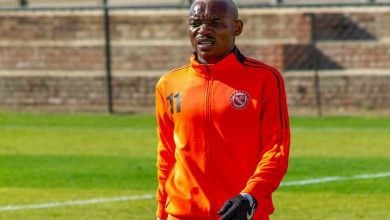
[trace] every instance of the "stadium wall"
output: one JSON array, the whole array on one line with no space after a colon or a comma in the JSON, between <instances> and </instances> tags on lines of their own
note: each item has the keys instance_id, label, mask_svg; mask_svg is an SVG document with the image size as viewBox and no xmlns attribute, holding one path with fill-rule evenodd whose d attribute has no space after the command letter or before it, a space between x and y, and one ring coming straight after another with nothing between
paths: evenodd
<instances>
[{"instance_id":1,"label":"stadium wall","mask_svg":"<svg viewBox=\"0 0 390 220\"><path fill-rule=\"evenodd\" d=\"M297 8L275 9L241 9L241 16L244 21L244 33L239 37L237 44L244 54L261 60L279 69L285 77L290 110L292 114L316 114L319 104L323 113L370 113L387 112L390 108L390 13L390 7L378 7L363 8ZM98 11L1 11L0 19L0 109L72 111L106 111L106 94L103 13ZM192 51L187 38L187 12L183 10L112 10L110 14L112 48L113 98L114 110L118 112L152 112L154 103L154 86L160 75L174 68L186 64ZM316 85L320 86L320 96L316 91ZM320 81L316 84L316 75Z\"/></svg>"}]
</instances>

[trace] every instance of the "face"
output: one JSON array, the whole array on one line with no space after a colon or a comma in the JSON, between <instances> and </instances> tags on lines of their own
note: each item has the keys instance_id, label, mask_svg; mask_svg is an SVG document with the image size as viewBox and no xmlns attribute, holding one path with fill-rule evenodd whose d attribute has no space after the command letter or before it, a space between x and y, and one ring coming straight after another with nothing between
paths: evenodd
<instances>
[{"instance_id":1,"label":"face","mask_svg":"<svg viewBox=\"0 0 390 220\"><path fill-rule=\"evenodd\" d=\"M192 46L196 52L198 61L202 63L216 63L222 59L233 50L235 43L235 36L238 36L242 30L242 22L238 20L234 12L234 7L225 1L213 0L197 0L192 6L190 10L189 21L189 28L188 30L189 36Z\"/></svg>"}]
</instances>

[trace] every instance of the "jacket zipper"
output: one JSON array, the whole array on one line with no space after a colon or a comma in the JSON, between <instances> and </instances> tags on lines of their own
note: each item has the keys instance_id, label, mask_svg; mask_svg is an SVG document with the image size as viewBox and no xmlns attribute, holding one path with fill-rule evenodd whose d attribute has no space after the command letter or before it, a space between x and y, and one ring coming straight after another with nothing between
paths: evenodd
<instances>
[{"instance_id":1,"label":"jacket zipper","mask_svg":"<svg viewBox=\"0 0 390 220\"><path fill-rule=\"evenodd\" d=\"M208 158L207 162L207 172L205 173L206 177L210 179L213 175L211 174L213 173L212 168L212 164L213 164L211 152L212 152L211 148L212 136L211 131L212 123L211 119L212 115L211 107L212 103L212 83L213 85L212 73L210 68L207 64L205 65L207 74L206 75L206 95L205 104L206 136L206 149L207 153L206 154ZM214 208L213 209L213 204L215 200L212 193L211 193L210 204L210 211L212 212ZM211 178L210 184L210 192L211 192L215 191L213 190L214 186L213 181Z\"/></svg>"}]
</instances>

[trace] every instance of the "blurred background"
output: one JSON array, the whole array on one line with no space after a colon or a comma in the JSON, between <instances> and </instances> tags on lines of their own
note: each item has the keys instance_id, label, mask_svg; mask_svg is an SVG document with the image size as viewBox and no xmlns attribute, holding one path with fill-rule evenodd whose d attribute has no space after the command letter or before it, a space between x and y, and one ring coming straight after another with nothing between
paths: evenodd
<instances>
[{"instance_id":1,"label":"blurred background","mask_svg":"<svg viewBox=\"0 0 390 220\"><path fill-rule=\"evenodd\" d=\"M0 219L56 220L125 219L147 220L155 219L156 159L157 134L154 116L154 88L159 77L170 70L187 64L192 51L187 35L189 0L0 0ZM244 27L243 34L238 37L237 45L246 56L253 57L277 68L285 78L292 130L289 170L279 190L274 194L276 211L272 219L324 220L355 219L389 219L390 211L390 0L236 0Z\"/></svg>"},{"instance_id":2,"label":"blurred background","mask_svg":"<svg viewBox=\"0 0 390 220\"><path fill-rule=\"evenodd\" d=\"M149 113L154 112L154 86L160 76L169 70L186 64L192 51L187 38L187 12L191 1L185 0L109 0L65 0L61 1L39 0L0 0L0 110L31 111ZM389 114L390 107L390 0L319 0L315 1L293 0L236 0L244 26L244 32L238 39L237 45L245 55L256 58L279 69L285 77L290 111L293 115L314 115Z\"/></svg>"}]
</instances>

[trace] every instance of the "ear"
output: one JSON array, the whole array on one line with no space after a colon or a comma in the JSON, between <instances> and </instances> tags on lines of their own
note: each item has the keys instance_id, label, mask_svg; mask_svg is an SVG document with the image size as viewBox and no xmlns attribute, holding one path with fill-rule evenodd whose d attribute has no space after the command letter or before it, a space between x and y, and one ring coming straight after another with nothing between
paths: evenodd
<instances>
[{"instance_id":1,"label":"ear","mask_svg":"<svg viewBox=\"0 0 390 220\"><path fill-rule=\"evenodd\" d=\"M239 36L242 32L243 28L243 24L242 20L236 20L234 26L234 34L235 36Z\"/></svg>"}]
</instances>

